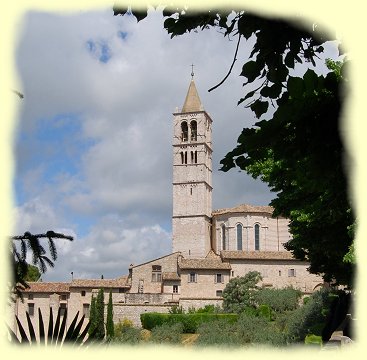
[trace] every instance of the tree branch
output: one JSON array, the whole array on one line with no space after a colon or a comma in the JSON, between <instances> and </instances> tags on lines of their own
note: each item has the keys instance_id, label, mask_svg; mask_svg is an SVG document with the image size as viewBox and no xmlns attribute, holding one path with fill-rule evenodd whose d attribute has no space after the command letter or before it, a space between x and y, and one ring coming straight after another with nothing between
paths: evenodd
<instances>
[{"instance_id":1,"label":"tree branch","mask_svg":"<svg viewBox=\"0 0 367 360\"><path fill-rule=\"evenodd\" d=\"M239 35L236 49L233 61L228 73L227 74L222 81L215 86L209 89L208 92L210 92L215 89L222 85L228 77L230 74L233 68L234 64L237 59L237 55L239 47L241 36L240 32Z\"/></svg>"}]
</instances>

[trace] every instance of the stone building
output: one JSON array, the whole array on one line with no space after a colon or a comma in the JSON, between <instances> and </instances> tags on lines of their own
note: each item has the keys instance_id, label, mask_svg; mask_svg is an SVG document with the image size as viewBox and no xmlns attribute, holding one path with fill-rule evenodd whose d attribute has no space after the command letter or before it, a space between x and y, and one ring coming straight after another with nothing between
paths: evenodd
<instances>
[{"instance_id":1,"label":"stone building","mask_svg":"<svg viewBox=\"0 0 367 360\"><path fill-rule=\"evenodd\" d=\"M231 278L244 275L250 271L259 271L262 276L261 286L278 288L291 285L305 293L310 293L324 284L321 277L311 274L307 270L309 264L295 259L283 246L291 238L288 228L289 221L281 217L272 217L273 209L269 206L253 206L244 204L225 209L212 210L212 127L213 121L202 105L193 79L192 79L181 111L176 111L173 115L173 204L172 227L172 253L142 264L130 266L128 274L117 279L85 280L77 279L67 283L31 283L29 288L24 293L24 303L18 300L13 310L25 324L25 310L33 317L39 307L46 316L49 309L68 308L68 323L77 312L89 316L89 307L93 293L104 287L107 304L109 292L112 292L114 307L114 322L127 318L131 319L135 325L140 325L140 313L153 311L168 312L172 305L179 305L184 308L199 307L209 304L222 305L222 291Z\"/></svg>"}]
</instances>

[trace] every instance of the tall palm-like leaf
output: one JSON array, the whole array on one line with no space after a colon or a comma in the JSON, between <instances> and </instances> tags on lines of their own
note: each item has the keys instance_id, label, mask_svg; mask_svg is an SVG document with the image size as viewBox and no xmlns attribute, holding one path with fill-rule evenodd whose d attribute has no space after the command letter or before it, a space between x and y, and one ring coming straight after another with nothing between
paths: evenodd
<instances>
[{"instance_id":1,"label":"tall palm-like leaf","mask_svg":"<svg viewBox=\"0 0 367 360\"><path fill-rule=\"evenodd\" d=\"M54 323L53 311L50 307L50 312L47 336L46 335L43 317L40 309L38 309L39 329L39 344L61 346L65 343L68 343L76 345L84 345L94 339L94 333L88 335L88 333L90 322L87 323L83 331L81 332L82 327L86 316L84 314L78 322L79 312L77 312L68 329L67 326L67 309L62 317L60 307ZM32 320L28 312L26 312L26 316L28 328L28 335L17 315L15 316L17 325L19 332L19 336L16 335L13 330L8 327L8 331L10 335L10 341L14 343L34 345L37 344L37 340Z\"/></svg>"}]
</instances>

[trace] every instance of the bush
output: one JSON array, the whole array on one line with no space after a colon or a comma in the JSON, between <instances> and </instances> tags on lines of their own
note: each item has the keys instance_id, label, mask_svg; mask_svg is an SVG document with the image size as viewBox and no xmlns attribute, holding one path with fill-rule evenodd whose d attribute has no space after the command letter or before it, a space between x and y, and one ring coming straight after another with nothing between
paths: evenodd
<instances>
[{"instance_id":1,"label":"bush","mask_svg":"<svg viewBox=\"0 0 367 360\"><path fill-rule=\"evenodd\" d=\"M240 344L236 331L237 329L236 324L228 322L223 319L217 319L213 321L200 324L197 330L199 336L195 343L196 345L201 346L203 345L208 346L239 346Z\"/></svg>"},{"instance_id":2,"label":"bush","mask_svg":"<svg viewBox=\"0 0 367 360\"><path fill-rule=\"evenodd\" d=\"M303 342L305 338L308 334L322 335L322 331L325 325L330 304L330 298L329 296L330 290L326 289L320 289L320 290L312 294L307 302L299 308L287 314L287 318L283 319L284 323L284 329L286 333L288 342Z\"/></svg>"},{"instance_id":3,"label":"bush","mask_svg":"<svg viewBox=\"0 0 367 360\"><path fill-rule=\"evenodd\" d=\"M254 294L255 301L257 305L266 304L270 306L274 311L279 312L294 310L299 307L299 303L302 293L300 290L295 289L291 287L287 287L282 289L268 288L261 289Z\"/></svg>"},{"instance_id":4,"label":"bush","mask_svg":"<svg viewBox=\"0 0 367 360\"><path fill-rule=\"evenodd\" d=\"M212 321L218 319L224 319L228 322L233 322L237 321L238 315L234 314L218 314L204 313L172 314L150 313L141 314L141 322L144 329L151 330L158 326L165 324L170 324L181 323L183 326L183 333L196 333L198 328L201 323L206 322Z\"/></svg>"},{"instance_id":5,"label":"bush","mask_svg":"<svg viewBox=\"0 0 367 360\"><path fill-rule=\"evenodd\" d=\"M112 341L115 343L133 344L137 344L140 343L141 339L141 331L140 329L128 326L129 327L121 327L119 332L115 333L115 335Z\"/></svg>"},{"instance_id":6,"label":"bush","mask_svg":"<svg viewBox=\"0 0 367 360\"><path fill-rule=\"evenodd\" d=\"M270 321L272 320L272 310L269 305L266 305L264 304L259 306L258 311L259 316L261 316Z\"/></svg>"},{"instance_id":7,"label":"bush","mask_svg":"<svg viewBox=\"0 0 367 360\"><path fill-rule=\"evenodd\" d=\"M322 346L323 343L322 338L321 336L313 335L314 334L310 334L305 337L305 344L308 345L313 345Z\"/></svg>"},{"instance_id":8,"label":"bush","mask_svg":"<svg viewBox=\"0 0 367 360\"><path fill-rule=\"evenodd\" d=\"M155 343L160 343L177 344L181 343L181 336L183 332L183 325L180 323L170 324L166 323L161 325L154 328L153 329L151 334L150 341L151 341Z\"/></svg>"}]
</instances>

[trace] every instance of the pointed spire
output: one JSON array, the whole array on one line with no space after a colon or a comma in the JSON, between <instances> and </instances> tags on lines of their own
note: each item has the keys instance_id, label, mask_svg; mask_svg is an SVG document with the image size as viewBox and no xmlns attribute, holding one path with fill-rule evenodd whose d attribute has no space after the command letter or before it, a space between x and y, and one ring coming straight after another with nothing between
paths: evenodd
<instances>
[{"instance_id":1,"label":"pointed spire","mask_svg":"<svg viewBox=\"0 0 367 360\"><path fill-rule=\"evenodd\" d=\"M192 77L186 97L184 104L182 108L182 113L191 112L203 111L203 107L200 100L195 84L194 80L193 79L194 75L193 66L195 65L191 65L192 67L191 77Z\"/></svg>"}]
</instances>

